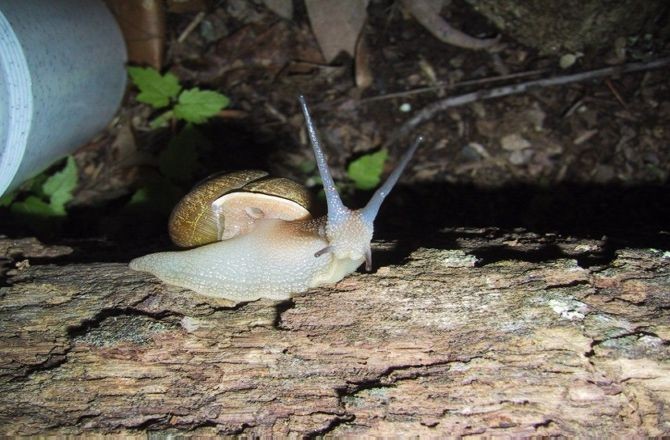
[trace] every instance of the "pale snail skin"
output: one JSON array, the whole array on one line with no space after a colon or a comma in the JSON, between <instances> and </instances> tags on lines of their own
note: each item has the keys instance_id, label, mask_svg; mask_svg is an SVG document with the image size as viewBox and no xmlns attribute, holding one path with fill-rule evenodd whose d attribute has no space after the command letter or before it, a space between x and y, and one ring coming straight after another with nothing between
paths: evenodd
<instances>
[{"instance_id":1,"label":"pale snail skin","mask_svg":"<svg viewBox=\"0 0 670 440\"><path fill-rule=\"evenodd\" d=\"M398 165L364 208L353 211L344 206L337 192L304 97L299 96L300 103L324 188L328 209L327 215L321 218L290 221L262 218L255 221L253 230L249 233L188 250L154 253L130 261L130 269L151 273L165 283L187 288L206 296L224 298L238 302L251 301L263 298L286 300L293 294L303 292L313 287L337 282L354 271L365 261L368 271L371 265L371 244L374 220L383 201L395 184L420 143L421 137L404 153Z\"/></svg>"}]
</instances>

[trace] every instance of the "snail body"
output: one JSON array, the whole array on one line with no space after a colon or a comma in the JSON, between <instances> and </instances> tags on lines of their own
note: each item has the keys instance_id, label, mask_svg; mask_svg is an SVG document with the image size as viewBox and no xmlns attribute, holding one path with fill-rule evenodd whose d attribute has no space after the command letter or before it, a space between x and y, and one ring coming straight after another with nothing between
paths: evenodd
<instances>
[{"instance_id":1,"label":"snail body","mask_svg":"<svg viewBox=\"0 0 670 440\"><path fill-rule=\"evenodd\" d=\"M258 222L252 233L242 235L230 240L218 242L184 251L154 253L135 260L130 264L133 269L150 272L166 283L185 287L208 296L224 297L234 301L251 301L262 297L280 300L289 298L290 293L301 292L313 287L338 281L362 264L364 256L355 259L345 258L337 259L332 253L315 258L315 254L328 245L327 239L319 234L324 222L318 220L289 222L276 219L268 219Z\"/></svg>"},{"instance_id":2,"label":"snail body","mask_svg":"<svg viewBox=\"0 0 670 440\"><path fill-rule=\"evenodd\" d=\"M191 289L206 296L221 297L240 302L266 298L281 300L290 298L291 294L302 292L314 287L336 282L354 271L365 261L368 271L371 266L370 245L373 233L373 223L383 200L393 187L418 146L420 139L415 142L402 157L399 164L365 207L358 210L351 210L343 205L337 192L305 101L301 95L300 102L306 121L308 132L324 187L328 208L327 216L314 219L297 209L293 219L281 209L280 214L270 213L267 207L252 199L249 206L243 205L228 210L240 218L233 222L228 219L214 220L215 242L183 251L161 252L134 259L130 264L131 269L151 273L166 283ZM187 238L193 235L198 221L184 220L188 227ZM203 203L213 211L226 211L215 206L209 195ZM171 235L174 239L172 220L177 216L174 211L171 220ZM298 205L308 205L298 196ZM198 211L195 218L202 218L203 213ZM260 194L263 199L275 195ZM186 246L195 244L185 239ZM232 196L235 205L237 196Z\"/></svg>"}]
</instances>

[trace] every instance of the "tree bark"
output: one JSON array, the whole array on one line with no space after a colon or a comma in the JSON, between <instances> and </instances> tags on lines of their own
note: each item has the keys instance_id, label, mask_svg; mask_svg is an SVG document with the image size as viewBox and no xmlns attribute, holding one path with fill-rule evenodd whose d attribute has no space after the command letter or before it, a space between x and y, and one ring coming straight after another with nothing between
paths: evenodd
<instances>
[{"instance_id":1,"label":"tree bark","mask_svg":"<svg viewBox=\"0 0 670 440\"><path fill-rule=\"evenodd\" d=\"M281 303L264 300L237 305L168 286L147 275L130 271L125 263L76 263L68 248L44 246L34 240L0 240L0 251L13 265L0 289L0 434L7 435L121 434L144 437L148 431L194 435L235 434L262 436L366 435L370 436L531 435L662 436L670 434L670 254L659 250L621 247L609 242L493 230L454 229L444 232L444 248L376 246L376 273L357 273L332 286L313 290Z\"/></svg>"}]
</instances>

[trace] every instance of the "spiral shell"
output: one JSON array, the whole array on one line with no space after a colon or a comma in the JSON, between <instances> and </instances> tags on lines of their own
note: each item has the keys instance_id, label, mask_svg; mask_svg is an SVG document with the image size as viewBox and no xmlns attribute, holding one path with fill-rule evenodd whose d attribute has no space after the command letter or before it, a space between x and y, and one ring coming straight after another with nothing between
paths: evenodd
<instances>
[{"instance_id":1,"label":"spiral shell","mask_svg":"<svg viewBox=\"0 0 670 440\"><path fill-rule=\"evenodd\" d=\"M230 238L252 231L255 221L261 218L277 218L285 220L305 219L310 218L311 197L306 188L290 179L269 177L267 172L256 170L244 170L211 177L197 185L179 201L171 213L169 221L169 233L173 242L179 247L195 247Z\"/></svg>"}]
</instances>

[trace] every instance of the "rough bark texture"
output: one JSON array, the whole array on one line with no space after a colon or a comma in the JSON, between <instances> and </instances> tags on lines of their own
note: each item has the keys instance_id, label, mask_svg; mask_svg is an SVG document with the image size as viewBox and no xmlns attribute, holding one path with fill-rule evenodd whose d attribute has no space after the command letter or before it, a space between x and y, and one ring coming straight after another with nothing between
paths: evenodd
<instances>
[{"instance_id":1,"label":"rough bark texture","mask_svg":"<svg viewBox=\"0 0 670 440\"><path fill-rule=\"evenodd\" d=\"M618 0L614 2L604 2L600 0L564 0L560 2L548 2L544 0L523 0L512 2L503 2L495 0L465 0L477 10L485 16L506 35L515 39L527 46L535 48L543 54L562 54L572 51L599 50L611 50L616 39L629 39L634 36L644 38L643 34L654 29L665 33L669 28L667 21L655 19L668 13L668 2L661 0L650 0L642 2L634 0Z\"/></svg>"},{"instance_id":2,"label":"rough bark texture","mask_svg":"<svg viewBox=\"0 0 670 440\"><path fill-rule=\"evenodd\" d=\"M617 248L611 243L489 230L453 230L446 233L444 249L418 248L397 257L377 249L377 262L396 257L396 264L384 263L374 274L357 273L336 285L297 295L289 302L259 301L235 306L161 284L148 275L132 272L122 263L74 263L66 248L44 247L33 241L0 240L0 255L10 256L19 267L10 271L0 292L0 434L119 434L145 436L148 430L169 434L327 435L541 435L654 436L670 434L670 254L652 249Z\"/></svg>"}]
</instances>

